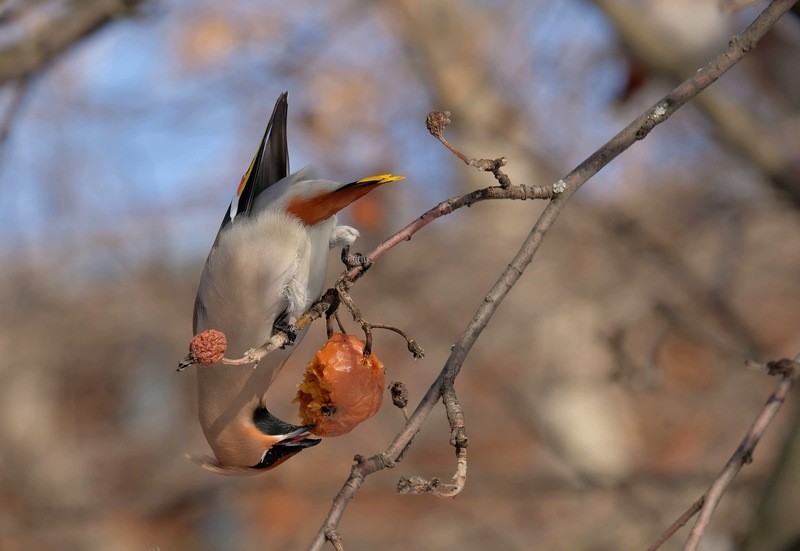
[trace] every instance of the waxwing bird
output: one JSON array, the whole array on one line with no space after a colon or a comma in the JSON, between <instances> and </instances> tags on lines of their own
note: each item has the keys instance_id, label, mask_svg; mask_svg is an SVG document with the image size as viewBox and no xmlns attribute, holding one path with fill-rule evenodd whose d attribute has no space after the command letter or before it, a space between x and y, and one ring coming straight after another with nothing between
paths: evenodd
<instances>
[{"instance_id":1,"label":"waxwing bird","mask_svg":"<svg viewBox=\"0 0 800 551\"><path fill-rule=\"evenodd\" d=\"M358 237L357 229L336 225L336 213L373 189L404 177L384 174L345 184L316 178L309 167L289 175L287 135L287 92L278 98L259 147L227 211L203 269L195 304L193 329L195 334L211 328L222 331L227 337L227 358L241 357L248 349L258 347L271 337L277 325L282 328L295 322L322 293L326 275L329 249L348 246ZM313 426L295 426L274 417L267 407L266 392L295 347L288 347L269 353L256 367L218 364L197 368L199 421L216 458L197 460L205 467L224 474L253 474L275 467L303 449L316 445L320 441L308 437ZM297 343L304 336L305 330L297 335Z\"/></svg>"}]
</instances>

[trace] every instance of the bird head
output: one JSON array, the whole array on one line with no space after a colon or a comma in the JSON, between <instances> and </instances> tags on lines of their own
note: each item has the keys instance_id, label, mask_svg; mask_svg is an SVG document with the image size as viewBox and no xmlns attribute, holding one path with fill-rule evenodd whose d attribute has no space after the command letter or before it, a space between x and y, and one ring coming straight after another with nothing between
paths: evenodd
<instances>
[{"instance_id":1,"label":"bird head","mask_svg":"<svg viewBox=\"0 0 800 551\"><path fill-rule=\"evenodd\" d=\"M309 438L309 431L315 427L312 425L298 426L282 421L270 413L262 404L243 409L233 422L227 423L214 437L208 438L216 457L190 458L208 470L227 475L252 475L267 471L279 465L304 449L317 445L322 440Z\"/></svg>"}]
</instances>

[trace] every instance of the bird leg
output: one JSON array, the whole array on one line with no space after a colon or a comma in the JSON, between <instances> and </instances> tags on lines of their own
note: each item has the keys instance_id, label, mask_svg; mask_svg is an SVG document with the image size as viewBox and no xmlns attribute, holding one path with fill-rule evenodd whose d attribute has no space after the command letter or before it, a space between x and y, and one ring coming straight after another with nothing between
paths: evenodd
<instances>
[{"instance_id":1,"label":"bird leg","mask_svg":"<svg viewBox=\"0 0 800 551\"><path fill-rule=\"evenodd\" d=\"M280 348L285 348L286 345L293 346L298 335L298 330L296 326L288 321L288 308L280 314L273 324L273 334L280 332L287 334L287 343Z\"/></svg>"}]
</instances>

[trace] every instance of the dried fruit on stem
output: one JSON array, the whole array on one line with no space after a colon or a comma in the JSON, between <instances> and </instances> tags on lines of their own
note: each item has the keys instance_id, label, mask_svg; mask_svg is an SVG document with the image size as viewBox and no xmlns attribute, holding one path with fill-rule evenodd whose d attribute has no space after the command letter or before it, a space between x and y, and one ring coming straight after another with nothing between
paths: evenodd
<instances>
[{"instance_id":1,"label":"dried fruit on stem","mask_svg":"<svg viewBox=\"0 0 800 551\"><path fill-rule=\"evenodd\" d=\"M303 424L314 424L313 434L320 436L336 436L348 433L357 425L373 416L382 405L384 386L384 367L374 354L363 355L365 343L352 335L334 334L308 365L302 383L298 385L298 393L294 401L300 403L300 415Z\"/></svg>"},{"instance_id":2,"label":"dried fruit on stem","mask_svg":"<svg viewBox=\"0 0 800 551\"><path fill-rule=\"evenodd\" d=\"M222 360L224 356L227 346L227 342L224 333L213 329L209 329L198 334L194 337L190 343L190 353L198 365L205 367L209 366Z\"/></svg>"}]
</instances>

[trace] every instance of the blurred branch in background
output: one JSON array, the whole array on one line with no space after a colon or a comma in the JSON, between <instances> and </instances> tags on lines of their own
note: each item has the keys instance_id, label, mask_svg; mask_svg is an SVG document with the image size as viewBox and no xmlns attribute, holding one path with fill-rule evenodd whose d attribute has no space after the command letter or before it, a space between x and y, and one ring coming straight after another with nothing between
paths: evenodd
<instances>
[{"instance_id":1,"label":"blurred branch in background","mask_svg":"<svg viewBox=\"0 0 800 551\"><path fill-rule=\"evenodd\" d=\"M0 168L2 165L4 147L11 133L13 125L22 110L25 98L28 91L30 82L28 78L21 78L20 80L8 85L7 88L10 88L9 97L6 102L5 109L0 117Z\"/></svg>"},{"instance_id":2,"label":"blurred branch in background","mask_svg":"<svg viewBox=\"0 0 800 551\"><path fill-rule=\"evenodd\" d=\"M34 80L34 76L44 70L56 58L77 43L120 17L134 14L134 8L145 0L93 0L78 2L71 2L60 0L42 0L26 2L7 0L0 7L0 36L4 37L0 42L0 89L11 89L0 122L0 167L3 159L5 144L9 137L13 123L23 108L24 100Z\"/></svg>"},{"instance_id":3,"label":"blurred branch in background","mask_svg":"<svg viewBox=\"0 0 800 551\"><path fill-rule=\"evenodd\" d=\"M716 32L725 33L711 20L718 20L718 13L709 5L697 6L696 2L681 0L670 2L658 1L639 5L612 0L595 0L597 4L614 24L628 52L635 57L635 63L644 65L648 72L665 76L674 81L680 81L693 73L697 62L717 37ZM786 194L797 209L800 209L800 126L783 124L791 118L785 100L796 105L800 100L799 90L794 91L795 97L776 102L775 93L778 89L774 81L766 78L766 71L762 71L758 89L767 92L768 119L743 105L734 98L742 93L719 87L698 97L695 103L716 128L720 136L761 170L775 189ZM667 18L659 17L658 9L679 11L684 10L692 15L693 22L689 28L677 28ZM784 71L794 71L800 59L794 43L779 45L785 54L774 51L768 53L773 57L786 56ZM773 33L772 42L767 48L778 48L777 42L781 40L780 33ZM675 40L677 33L690 34L695 43L685 40ZM740 106L732 110L731 105Z\"/></svg>"},{"instance_id":4,"label":"blurred branch in background","mask_svg":"<svg viewBox=\"0 0 800 551\"><path fill-rule=\"evenodd\" d=\"M42 70L55 59L77 43L119 18L135 14L135 9L145 0L83 0L76 2L65 0L37 0L29 2L10 0L0 13L0 33L7 38L0 43L0 87L14 80L22 79Z\"/></svg>"}]
</instances>

